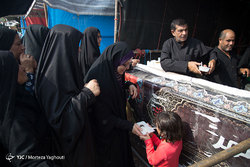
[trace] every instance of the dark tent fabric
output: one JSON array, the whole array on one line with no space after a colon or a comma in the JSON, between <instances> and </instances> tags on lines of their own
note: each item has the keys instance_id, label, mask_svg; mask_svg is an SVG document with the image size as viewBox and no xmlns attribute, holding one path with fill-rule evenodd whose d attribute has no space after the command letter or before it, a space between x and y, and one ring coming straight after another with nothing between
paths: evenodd
<instances>
[{"instance_id":1,"label":"dark tent fabric","mask_svg":"<svg viewBox=\"0 0 250 167\"><path fill-rule=\"evenodd\" d=\"M1 4L0 17L11 15L25 15L31 6L34 0L3 0L5 1L1 1Z\"/></svg>"},{"instance_id":2,"label":"dark tent fabric","mask_svg":"<svg viewBox=\"0 0 250 167\"><path fill-rule=\"evenodd\" d=\"M189 1L181 0L172 1L168 0L160 0L156 1L148 0L141 1L137 0L133 1L121 0L118 9L121 19L119 25L120 33L117 39L122 41L126 41L133 49L137 48L146 49L161 49L165 40L171 37L170 26L171 21L176 18L185 18L189 24L189 35L202 41L206 45L214 47L218 44L218 37L221 30L228 28L233 29L236 34L236 43L237 51L244 51L244 49L250 41L250 27L248 21L250 17L250 2L246 0L237 1L239 0L230 1L222 0L209 0L211 1L193 0Z\"/></svg>"}]
</instances>

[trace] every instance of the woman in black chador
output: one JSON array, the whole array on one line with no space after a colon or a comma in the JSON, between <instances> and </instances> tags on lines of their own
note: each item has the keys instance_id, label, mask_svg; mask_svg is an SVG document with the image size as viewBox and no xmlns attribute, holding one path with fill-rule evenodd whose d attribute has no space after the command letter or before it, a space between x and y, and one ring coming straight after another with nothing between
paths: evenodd
<instances>
[{"instance_id":1,"label":"woman in black chador","mask_svg":"<svg viewBox=\"0 0 250 167\"><path fill-rule=\"evenodd\" d=\"M101 39L100 30L94 27L87 27L83 33L83 39L82 39L80 55L79 60L80 66L82 69L82 70L84 77L94 62L100 55L100 48L99 50Z\"/></svg>"},{"instance_id":2,"label":"woman in black chador","mask_svg":"<svg viewBox=\"0 0 250 167\"><path fill-rule=\"evenodd\" d=\"M134 54L125 42L118 42L107 47L100 57L97 59L91 67L85 78L86 83L87 82L95 77L99 84L102 93L97 97L96 102L93 106L90 115L90 120L93 130L95 148L97 156L97 166L106 167L130 167L134 166L129 139L128 132L131 131L138 136L141 135L140 128L137 124L134 124L126 119L126 98L125 89L129 89L130 96L134 99L137 95L137 89L131 82L124 82L124 74L131 64Z\"/></svg>"},{"instance_id":3,"label":"woman in black chador","mask_svg":"<svg viewBox=\"0 0 250 167\"><path fill-rule=\"evenodd\" d=\"M80 69L78 59L78 53L79 43L82 36L82 33L73 27L65 25L55 25L50 31L46 39L41 55L37 70L35 92L38 100L42 107L53 130L54 143L57 155L65 156L65 160L60 160L60 166L75 167L82 167L84 166L89 167L94 166L94 158L92 146L91 134L88 122L87 112L86 108L94 102L95 96L99 95L100 90L96 80L92 80L84 86L83 80L83 76Z\"/></svg>"},{"instance_id":4,"label":"woman in black chador","mask_svg":"<svg viewBox=\"0 0 250 167\"><path fill-rule=\"evenodd\" d=\"M0 84L1 88L0 101L0 148L1 156L0 161L2 166L7 166L11 164L15 166L27 166L31 167L44 166L55 166L49 160L45 159L32 159L27 158L23 159L19 159L16 155L35 156L43 156L51 154L50 145L50 130L47 122L45 116L37 106L38 106L33 96L28 93L25 89L23 85L28 79L24 70L18 63L11 52L7 51L0 51ZM12 158L14 159L8 159L11 161L3 160L1 158ZM3 149L5 150L5 153L2 153Z\"/></svg>"},{"instance_id":5,"label":"woman in black chador","mask_svg":"<svg viewBox=\"0 0 250 167\"><path fill-rule=\"evenodd\" d=\"M39 62L40 55L45 41L47 35L49 31L49 28L45 27L46 26L35 24L31 24L33 25L29 25L26 30L23 39L23 43L25 47L25 54L26 54L30 55L34 57L37 63Z\"/></svg>"}]
</instances>

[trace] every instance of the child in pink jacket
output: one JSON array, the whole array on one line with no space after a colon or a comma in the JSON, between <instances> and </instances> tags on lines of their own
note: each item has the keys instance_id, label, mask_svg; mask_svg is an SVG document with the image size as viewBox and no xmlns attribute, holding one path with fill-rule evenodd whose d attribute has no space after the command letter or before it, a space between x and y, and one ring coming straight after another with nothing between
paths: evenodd
<instances>
[{"instance_id":1,"label":"child in pink jacket","mask_svg":"<svg viewBox=\"0 0 250 167\"><path fill-rule=\"evenodd\" d=\"M182 140L183 132L182 121L178 114L173 112L164 112L166 111L159 113L156 117L156 123L157 131L161 139L160 139L153 133L147 134L139 137L145 141L146 147L147 158L150 165L152 165L155 167L178 167L179 162L179 158L182 148ZM154 150L154 146L157 146L156 150Z\"/></svg>"}]
</instances>

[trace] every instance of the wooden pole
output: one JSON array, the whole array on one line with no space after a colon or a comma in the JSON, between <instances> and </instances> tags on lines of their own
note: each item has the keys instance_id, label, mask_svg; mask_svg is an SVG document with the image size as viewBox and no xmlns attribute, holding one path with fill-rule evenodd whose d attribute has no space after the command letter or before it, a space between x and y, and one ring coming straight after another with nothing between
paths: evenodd
<instances>
[{"instance_id":1,"label":"wooden pole","mask_svg":"<svg viewBox=\"0 0 250 167\"><path fill-rule=\"evenodd\" d=\"M115 11L114 26L114 43L117 42L117 33L118 19L118 0L115 0Z\"/></svg>"},{"instance_id":2,"label":"wooden pole","mask_svg":"<svg viewBox=\"0 0 250 167\"><path fill-rule=\"evenodd\" d=\"M47 7L45 3L43 3L44 8L45 18L46 25L48 28L48 16Z\"/></svg>"},{"instance_id":3,"label":"wooden pole","mask_svg":"<svg viewBox=\"0 0 250 167\"><path fill-rule=\"evenodd\" d=\"M250 147L250 138L247 139L234 146L220 152L215 154L214 155L210 157L200 161L194 164L189 166L190 167L209 167L217 164L223 161L228 159L229 158L238 154L249 149Z\"/></svg>"}]
</instances>

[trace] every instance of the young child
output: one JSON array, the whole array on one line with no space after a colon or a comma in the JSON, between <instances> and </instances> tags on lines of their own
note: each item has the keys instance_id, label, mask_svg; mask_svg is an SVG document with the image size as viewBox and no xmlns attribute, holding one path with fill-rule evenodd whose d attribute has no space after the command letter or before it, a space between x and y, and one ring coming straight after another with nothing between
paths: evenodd
<instances>
[{"instance_id":1,"label":"young child","mask_svg":"<svg viewBox=\"0 0 250 167\"><path fill-rule=\"evenodd\" d=\"M161 139L160 139L153 133L148 134L141 136L140 135L140 139L144 140L146 145L146 148L147 158L150 165L154 165L154 167L178 167L179 162L179 158L182 148L182 140L183 132L182 121L178 114L177 114L173 112L160 112L156 117L156 123L157 131ZM156 148L158 149L154 150L154 146L158 147Z\"/></svg>"}]
</instances>

